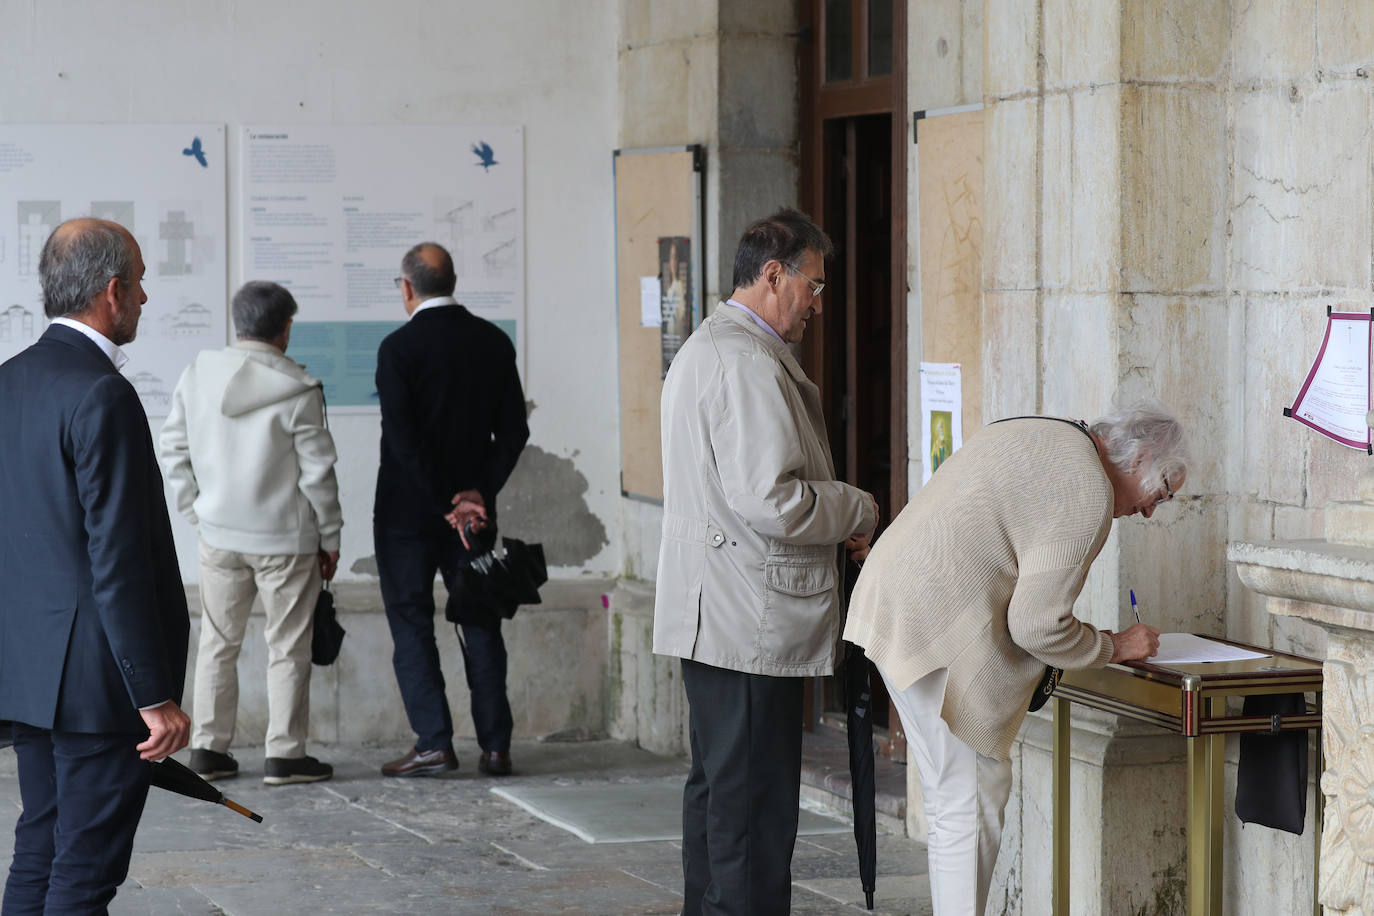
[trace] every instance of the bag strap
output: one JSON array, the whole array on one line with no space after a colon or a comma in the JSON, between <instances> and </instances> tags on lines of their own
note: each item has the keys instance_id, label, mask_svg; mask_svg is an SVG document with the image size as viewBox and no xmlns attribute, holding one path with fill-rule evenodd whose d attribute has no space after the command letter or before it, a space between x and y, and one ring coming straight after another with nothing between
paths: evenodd
<instances>
[{"instance_id":1,"label":"bag strap","mask_svg":"<svg viewBox=\"0 0 1374 916\"><path fill-rule=\"evenodd\" d=\"M1024 416L1008 417L993 421L987 425L1016 420L1033 419L1050 420L1065 423L1077 429L1092 440L1092 435L1086 422L1082 420L1073 420L1065 418L1049 416L1029 415Z\"/></svg>"}]
</instances>

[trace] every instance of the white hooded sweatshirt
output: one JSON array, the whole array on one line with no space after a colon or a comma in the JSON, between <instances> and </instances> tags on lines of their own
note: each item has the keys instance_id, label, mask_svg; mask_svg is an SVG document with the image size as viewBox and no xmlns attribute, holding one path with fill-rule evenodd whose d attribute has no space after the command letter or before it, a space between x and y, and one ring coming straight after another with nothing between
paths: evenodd
<instances>
[{"instance_id":1,"label":"white hooded sweatshirt","mask_svg":"<svg viewBox=\"0 0 1374 916\"><path fill-rule=\"evenodd\" d=\"M334 467L337 457L332 437L325 425L322 383L271 344L242 339L226 349L202 351L182 375L174 392L171 410L159 436L159 456L174 495L177 509L199 528L201 539L217 549L261 555L305 554L339 549L342 522Z\"/></svg>"}]
</instances>

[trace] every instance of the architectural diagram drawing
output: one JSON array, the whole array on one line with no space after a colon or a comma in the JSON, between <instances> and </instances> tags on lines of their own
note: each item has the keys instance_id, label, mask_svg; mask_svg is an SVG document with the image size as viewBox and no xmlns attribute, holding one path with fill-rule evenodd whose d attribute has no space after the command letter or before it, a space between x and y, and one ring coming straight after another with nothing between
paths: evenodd
<instances>
[{"instance_id":1,"label":"architectural diagram drawing","mask_svg":"<svg viewBox=\"0 0 1374 916\"><path fill-rule=\"evenodd\" d=\"M214 312L197 302L189 302L175 310L161 316L159 320L158 331L164 337L175 339L194 338L209 334L213 330Z\"/></svg>"},{"instance_id":2,"label":"architectural diagram drawing","mask_svg":"<svg viewBox=\"0 0 1374 916\"><path fill-rule=\"evenodd\" d=\"M39 259L42 247L48 236L61 221L61 201L28 201L20 200L17 204L18 232L18 275L24 277L37 275Z\"/></svg>"},{"instance_id":3,"label":"architectural diagram drawing","mask_svg":"<svg viewBox=\"0 0 1374 916\"><path fill-rule=\"evenodd\" d=\"M195 236L195 223L188 219L186 212L181 209L170 209L159 222L158 239L163 258L159 260L158 273L163 276L171 276L191 274L194 266L192 253Z\"/></svg>"},{"instance_id":4,"label":"architectural diagram drawing","mask_svg":"<svg viewBox=\"0 0 1374 916\"><path fill-rule=\"evenodd\" d=\"M18 304L13 304L0 313L0 342L21 343L36 339L38 324L35 313Z\"/></svg>"},{"instance_id":5,"label":"architectural diagram drawing","mask_svg":"<svg viewBox=\"0 0 1374 916\"><path fill-rule=\"evenodd\" d=\"M106 200L104 201L92 201L90 215L95 218L108 220L118 223L132 234L135 230L135 207L133 201L122 201Z\"/></svg>"},{"instance_id":6,"label":"architectural diagram drawing","mask_svg":"<svg viewBox=\"0 0 1374 916\"><path fill-rule=\"evenodd\" d=\"M509 239L488 250L483 255L483 269L487 277L504 277L513 269L515 261L515 239Z\"/></svg>"},{"instance_id":7,"label":"architectural diagram drawing","mask_svg":"<svg viewBox=\"0 0 1374 916\"><path fill-rule=\"evenodd\" d=\"M482 231L490 233L506 231L515 225L517 218L517 208L512 207L493 212L484 217L482 223Z\"/></svg>"},{"instance_id":8,"label":"architectural diagram drawing","mask_svg":"<svg viewBox=\"0 0 1374 916\"><path fill-rule=\"evenodd\" d=\"M129 376L129 380L147 409L160 408L165 409L171 404L171 392L166 384L160 377L149 371L141 371Z\"/></svg>"}]
</instances>

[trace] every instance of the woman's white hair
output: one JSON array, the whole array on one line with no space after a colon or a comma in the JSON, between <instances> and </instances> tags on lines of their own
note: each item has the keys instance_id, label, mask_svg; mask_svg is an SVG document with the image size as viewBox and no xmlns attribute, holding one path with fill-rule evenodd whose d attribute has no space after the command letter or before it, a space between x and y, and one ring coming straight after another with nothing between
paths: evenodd
<instances>
[{"instance_id":1,"label":"woman's white hair","mask_svg":"<svg viewBox=\"0 0 1374 916\"><path fill-rule=\"evenodd\" d=\"M1112 412L1092 423L1090 429L1102 442L1108 459L1122 472L1129 473L1142 461L1139 478L1148 487L1162 486L1169 480L1187 472L1190 454L1182 424L1171 412L1156 400L1144 399L1128 405L1116 405Z\"/></svg>"}]
</instances>

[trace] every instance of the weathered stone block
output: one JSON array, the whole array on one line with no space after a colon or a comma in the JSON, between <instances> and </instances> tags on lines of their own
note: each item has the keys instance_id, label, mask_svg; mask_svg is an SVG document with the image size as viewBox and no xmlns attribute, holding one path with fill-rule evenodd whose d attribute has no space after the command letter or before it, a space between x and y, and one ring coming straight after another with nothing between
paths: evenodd
<instances>
[{"instance_id":1,"label":"weathered stone block","mask_svg":"<svg viewBox=\"0 0 1374 916\"><path fill-rule=\"evenodd\" d=\"M623 46L636 46L688 39L711 34L717 29L718 4L666 3L655 0L625 0L620 3L621 30L620 41Z\"/></svg>"},{"instance_id":2,"label":"weathered stone block","mask_svg":"<svg viewBox=\"0 0 1374 916\"><path fill-rule=\"evenodd\" d=\"M1118 365L1119 395L1128 402L1143 397L1155 397L1178 414L1189 434L1192 461L1185 491L1188 497L1226 493L1226 463L1232 455L1227 414L1232 405L1226 381L1231 324L1227 300L1221 297L1165 297L1139 294L1126 299L1128 307L1117 312L1120 356Z\"/></svg>"},{"instance_id":3,"label":"weathered stone block","mask_svg":"<svg viewBox=\"0 0 1374 916\"><path fill-rule=\"evenodd\" d=\"M1236 100L1234 187L1232 212L1234 276L1243 290L1305 290L1317 287L1354 288L1367 292L1370 286L1371 225L1369 217L1371 145L1368 92L1360 85L1346 82L1313 90L1275 89L1239 93Z\"/></svg>"},{"instance_id":4,"label":"weathered stone block","mask_svg":"<svg viewBox=\"0 0 1374 916\"><path fill-rule=\"evenodd\" d=\"M927 0L919 5L919 14L908 16L908 99L913 110L930 110L981 101L981 93L966 94L964 88L964 56L975 46L981 47L981 32L966 34L964 30L964 3L959 0Z\"/></svg>"},{"instance_id":5,"label":"weathered stone block","mask_svg":"<svg viewBox=\"0 0 1374 916\"><path fill-rule=\"evenodd\" d=\"M1233 3L1232 44L1234 80L1239 83L1255 80L1306 76L1311 74L1315 66L1316 5L1312 3L1294 3L1289 0L1252 0L1246 3Z\"/></svg>"},{"instance_id":6,"label":"weathered stone block","mask_svg":"<svg viewBox=\"0 0 1374 916\"><path fill-rule=\"evenodd\" d=\"M1104 3L1099 0L1043 0L1045 72L1045 86L1047 91L1080 86L1098 85L1117 82L1121 78L1122 8L1121 3Z\"/></svg>"},{"instance_id":7,"label":"weathered stone block","mask_svg":"<svg viewBox=\"0 0 1374 916\"><path fill-rule=\"evenodd\" d=\"M1362 498L1359 492L1361 475L1374 461L1365 451L1344 446L1304 427L1304 433L1308 441L1306 506L1318 510L1334 501L1355 500ZM1295 396L1302 379L1297 379L1294 391ZM1316 356L1314 349L1308 359Z\"/></svg>"},{"instance_id":8,"label":"weathered stone block","mask_svg":"<svg viewBox=\"0 0 1374 916\"><path fill-rule=\"evenodd\" d=\"M1206 89L1132 85L1123 93L1122 166L1124 183L1123 218L1123 276L1126 290L1150 292L1184 292L1221 289L1225 279L1225 163L1226 123L1225 100L1219 93Z\"/></svg>"},{"instance_id":9,"label":"weathered stone block","mask_svg":"<svg viewBox=\"0 0 1374 916\"><path fill-rule=\"evenodd\" d=\"M1037 244L1039 220L1036 210L1036 189L1041 153L1039 146L1038 100L1031 99L993 104L985 113L984 193L985 233L983 276L985 290L1033 289L1037 283Z\"/></svg>"},{"instance_id":10,"label":"weathered stone block","mask_svg":"<svg viewBox=\"0 0 1374 916\"><path fill-rule=\"evenodd\" d=\"M798 165L794 146L784 148L762 149L731 149L719 151L715 158L718 168L720 201L719 236L728 252L728 258L721 266L725 274L721 281L728 291L730 267L738 240L749 223L784 206L794 205L796 201Z\"/></svg>"},{"instance_id":11,"label":"weathered stone block","mask_svg":"<svg viewBox=\"0 0 1374 916\"><path fill-rule=\"evenodd\" d=\"M1192 0L1125 0L1121 21L1122 67L1123 77L1128 80L1173 81L1212 81L1223 77L1228 57L1224 50L1229 40L1229 4L1221 2L1196 2Z\"/></svg>"},{"instance_id":12,"label":"weathered stone block","mask_svg":"<svg viewBox=\"0 0 1374 916\"><path fill-rule=\"evenodd\" d=\"M1246 301L1245 339L1249 342L1249 353L1244 369L1244 423L1246 448L1242 455L1241 492L1253 493L1258 499L1301 506L1306 488L1306 475L1297 469L1306 467L1310 437L1317 435L1302 425L1283 416L1282 409L1290 406L1304 379L1324 333L1326 318L1321 302L1253 296Z\"/></svg>"},{"instance_id":13,"label":"weathered stone block","mask_svg":"<svg viewBox=\"0 0 1374 916\"><path fill-rule=\"evenodd\" d=\"M1374 4L1344 0L1316 0L1316 18L1317 66L1324 72L1347 73L1361 67L1368 71L1374 67Z\"/></svg>"},{"instance_id":14,"label":"weathered stone block","mask_svg":"<svg viewBox=\"0 0 1374 916\"><path fill-rule=\"evenodd\" d=\"M1226 508L1220 501L1179 499L1160 507L1149 520L1139 516L1118 519L1123 571L1118 593L1119 623L1107 621L1111 628L1135 622L1129 606L1128 589L1134 589L1141 604L1141 619L1166 631L1197 632L1221 636L1226 634L1226 591L1229 568L1226 557L1227 537Z\"/></svg>"},{"instance_id":15,"label":"weathered stone block","mask_svg":"<svg viewBox=\"0 0 1374 916\"><path fill-rule=\"evenodd\" d=\"M622 49L620 53L619 110L620 148L633 148L685 144L693 141L682 114L689 105L689 84L692 73L689 63L690 41L668 45L650 45Z\"/></svg>"},{"instance_id":16,"label":"weathered stone block","mask_svg":"<svg viewBox=\"0 0 1374 916\"><path fill-rule=\"evenodd\" d=\"M985 291L983 299L983 322L984 338L983 365L996 368L985 372L983 383L983 416L986 421L1008 416L1035 413L1039 407L1037 400L1037 382L1039 371L1037 344L1037 295L1033 291L1001 292Z\"/></svg>"},{"instance_id":17,"label":"weathered stone block","mask_svg":"<svg viewBox=\"0 0 1374 916\"><path fill-rule=\"evenodd\" d=\"M1043 302L1044 351L1042 355L1044 384L1043 411L1052 415L1091 420L1108 410L1117 384L1117 297L1109 294L1085 295L1046 293ZM1081 358L1065 358L1067 354L1076 354Z\"/></svg>"},{"instance_id":18,"label":"weathered stone block","mask_svg":"<svg viewBox=\"0 0 1374 916\"><path fill-rule=\"evenodd\" d=\"M1042 268L1045 288L1082 292L1109 292L1120 288L1121 216L1120 153L1121 87L1112 86L1045 97L1044 105Z\"/></svg>"},{"instance_id":19,"label":"weathered stone block","mask_svg":"<svg viewBox=\"0 0 1374 916\"><path fill-rule=\"evenodd\" d=\"M749 0L749 2L719 3L700 4L708 8L719 18L719 29L724 35L752 34L779 34L793 32L797 29L796 4L787 0Z\"/></svg>"},{"instance_id":20,"label":"weathered stone block","mask_svg":"<svg viewBox=\"0 0 1374 916\"><path fill-rule=\"evenodd\" d=\"M798 130L798 107L796 86L797 50L795 38L753 35L739 38L723 37L719 44L719 143L730 148L763 149L794 148ZM761 96L759 89L762 85L772 87L770 92Z\"/></svg>"},{"instance_id":21,"label":"weathered stone block","mask_svg":"<svg viewBox=\"0 0 1374 916\"><path fill-rule=\"evenodd\" d=\"M1037 87L1037 55L1039 51L1039 4L1022 0L985 0L985 50L984 91L987 96L996 98L1034 91Z\"/></svg>"}]
</instances>

